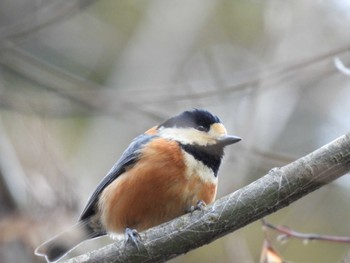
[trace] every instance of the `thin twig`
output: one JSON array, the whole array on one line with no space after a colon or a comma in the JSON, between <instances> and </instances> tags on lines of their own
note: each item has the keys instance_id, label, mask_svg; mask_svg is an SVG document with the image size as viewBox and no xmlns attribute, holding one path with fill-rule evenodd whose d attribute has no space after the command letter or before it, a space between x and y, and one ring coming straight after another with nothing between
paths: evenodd
<instances>
[{"instance_id":1,"label":"thin twig","mask_svg":"<svg viewBox=\"0 0 350 263\"><path fill-rule=\"evenodd\" d=\"M311 233L304 233L298 232L289 228L290 227L282 226L276 226L272 224L267 222L266 220L262 219L262 224L266 227L274 230L278 232L284 234L279 238L286 239L292 237L292 238L296 238L304 240L315 240L332 242L343 243L350 243L350 237L340 236L323 235Z\"/></svg>"}]
</instances>

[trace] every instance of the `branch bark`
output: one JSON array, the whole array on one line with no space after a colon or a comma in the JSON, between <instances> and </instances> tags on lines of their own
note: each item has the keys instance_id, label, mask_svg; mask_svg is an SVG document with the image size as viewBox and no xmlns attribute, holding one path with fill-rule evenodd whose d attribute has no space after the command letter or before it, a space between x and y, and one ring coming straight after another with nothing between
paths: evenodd
<instances>
[{"instance_id":1,"label":"branch bark","mask_svg":"<svg viewBox=\"0 0 350 263\"><path fill-rule=\"evenodd\" d=\"M192 215L187 214L171 221L141 233L143 247L138 250L132 245L121 242L117 242L86 254L66 261L67 263L98 262L163 262L184 253L211 242L248 224L280 209L336 179L350 171L350 132L332 142L301 158L281 168L274 168L265 176L206 207L204 211L196 211Z\"/></svg>"}]
</instances>

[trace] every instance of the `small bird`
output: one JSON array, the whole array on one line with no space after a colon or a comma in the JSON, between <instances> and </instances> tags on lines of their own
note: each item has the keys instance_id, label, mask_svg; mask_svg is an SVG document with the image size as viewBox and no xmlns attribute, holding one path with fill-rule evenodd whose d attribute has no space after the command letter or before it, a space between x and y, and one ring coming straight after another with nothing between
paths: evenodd
<instances>
[{"instance_id":1,"label":"small bird","mask_svg":"<svg viewBox=\"0 0 350 263\"><path fill-rule=\"evenodd\" d=\"M218 171L222 161L225 146L239 142L241 138L229 135L218 117L205 110L199 109L193 109L172 117L161 124L148 130L134 139L116 163L98 185L90 197L77 223L73 227L44 243L35 250L35 255L44 256L48 262L58 261L77 245L85 240L108 234L122 233L137 246L140 241L139 232L171 220L188 212L193 211L213 202L216 196L218 179Z\"/></svg>"}]
</instances>

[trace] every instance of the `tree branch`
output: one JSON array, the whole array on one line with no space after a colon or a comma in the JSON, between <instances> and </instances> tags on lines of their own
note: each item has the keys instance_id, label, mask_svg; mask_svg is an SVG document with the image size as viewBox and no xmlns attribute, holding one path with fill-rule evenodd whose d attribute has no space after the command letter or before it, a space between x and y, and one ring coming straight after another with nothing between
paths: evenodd
<instances>
[{"instance_id":1,"label":"tree branch","mask_svg":"<svg viewBox=\"0 0 350 263\"><path fill-rule=\"evenodd\" d=\"M211 242L248 224L284 207L350 171L350 133L349 133L311 153L281 168L274 168L265 176L206 207L204 212L197 211L192 214L187 214L176 219L141 233L144 246L138 250L133 245L117 242L86 254L66 261L67 263L96 262L163 262L184 253Z\"/></svg>"}]
</instances>

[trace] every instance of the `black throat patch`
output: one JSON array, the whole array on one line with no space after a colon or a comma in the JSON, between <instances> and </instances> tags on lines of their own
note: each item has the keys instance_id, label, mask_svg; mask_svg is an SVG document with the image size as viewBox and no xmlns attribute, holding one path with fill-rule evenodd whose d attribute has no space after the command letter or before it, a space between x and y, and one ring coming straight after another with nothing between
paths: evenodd
<instances>
[{"instance_id":1,"label":"black throat patch","mask_svg":"<svg viewBox=\"0 0 350 263\"><path fill-rule=\"evenodd\" d=\"M201 146L200 145L182 144L180 142L180 145L184 151L185 151L190 154L197 160L201 162L213 171L213 172L216 178L218 172L224 152L223 147L217 145Z\"/></svg>"}]
</instances>

